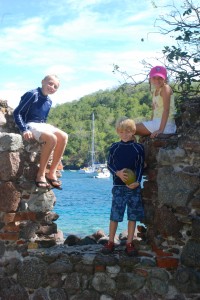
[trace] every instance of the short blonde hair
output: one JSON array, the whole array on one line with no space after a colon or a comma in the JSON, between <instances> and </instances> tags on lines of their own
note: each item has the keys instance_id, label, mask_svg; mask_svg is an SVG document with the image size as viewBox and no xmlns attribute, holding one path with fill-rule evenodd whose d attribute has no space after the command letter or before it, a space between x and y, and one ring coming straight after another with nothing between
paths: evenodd
<instances>
[{"instance_id":1,"label":"short blonde hair","mask_svg":"<svg viewBox=\"0 0 200 300\"><path fill-rule=\"evenodd\" d=\"M136 127L135 122L134 120L127 117L123 117L119 118L116 122L116 123L115 127L116 131L121 130L129 130L134 132L136 131Z\"/></svg>"},{"instance_id":2,"label":"short blonde hair","mask_svg":"<svg viewBox=\"0 0 200 300\"><path fill-rule=\"evenodd\" d=\"M46 81L48 79L52 78L53 77L57 80L58 80L59 83L60 81L60 80L56 74L48 74L50 75L46 75L43 80Z\"/></svg>"}]
</instances>

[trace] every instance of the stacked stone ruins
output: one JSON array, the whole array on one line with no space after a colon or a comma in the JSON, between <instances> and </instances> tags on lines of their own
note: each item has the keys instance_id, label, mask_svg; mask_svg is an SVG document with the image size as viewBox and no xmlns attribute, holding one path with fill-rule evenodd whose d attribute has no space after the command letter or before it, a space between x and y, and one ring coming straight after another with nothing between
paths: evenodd
<instances>
[{"instance_id":1,"label":"stacked stone ruins","mask_svg":"<svg viewBox=\"0 0 200 300\"><path fill-rule=\"evenodd\" d=\"M106 256L101 253L102 244L107 240L101 231L82 239L74 236L64 239L62 233L57 227L56 221L59 216L53 211L56 201L53 190L43 190L36 188L34 181L37 171L41 144L34 142L28 143L23 141L13 121L12 111L5 100L0 100L0 299L5 300L13 299L18 300L63 300L67 299L74 300L147 300L166 299L171 300L200 299L200 145L200 99L190 99L183 104L179 116L176 121L178 127L177 134L169 136L161 135L154 140L147 137L141 139L146 151L146 161L145 180L142 192L145 211L144 226L138 226L138 238L133 241L138 251L138 257L127 257L124 253L124 239L119 237L118 246L114 254Z\"/></svg>"}]
</instances>

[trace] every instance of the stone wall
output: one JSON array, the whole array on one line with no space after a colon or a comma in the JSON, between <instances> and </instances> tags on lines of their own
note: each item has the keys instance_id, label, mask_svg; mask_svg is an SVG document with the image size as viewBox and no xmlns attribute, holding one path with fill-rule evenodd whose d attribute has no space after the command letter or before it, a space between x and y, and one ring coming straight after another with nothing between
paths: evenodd
<instances>
[{"instance_id":1,"label":"stone wall","mask_svg":"<svg viewBox=\"0 0 200 300\"><path fill-rule=\"evenodd\" d=\"M194 99L189 102L185 102L178 121L178 131L176 135L169 136L161 135L157 139L143 138L143 142L145 146L147 167L145 171L146 179L142 192L145 210L144 226L138 226L138 238L133 242L138 251L138 257L127 257L124 252L125 238L119 238L115 252L111 255L106 256L101 253L102 244L106 241L106 237L97 233L92 236L81 239L74 237L68 237L63 243L62 234L58 230L55 222L58 217L53 211L56 200L52 190L48 191L37 190L34 183L40 146L36 143L24 143L15 126L12 119L12 110L7 107L6 101L0 101L0 150L1 154L0 159L0 299L5 300L13 299L18 300L62 299L79 300L110 300L114 299L127 300L135 299L144 300L168 299L169 300L200 299L200 155L200 110L199 99Z\"/></svg>"},{"instance_id":2,"label":"stone wall","mask_svg":"<svg viewBox=\"0 0 200 300\"><path fill-rule=\"evenodd\" d=\"M56 199L52 190L45 190L41 188L37 188L34 182L37 172L41 145L36 142L23 142L22 137L15 125L12 114L12 109L7 106L7 101L0 100L0 105L0 239L12 243L28 245L30 241L34 241L39 246L45 244L54 245L62 238L62 233L58 232L56 223L54 222L59 216L52 212Z\"/></svg>"}]
</instances>

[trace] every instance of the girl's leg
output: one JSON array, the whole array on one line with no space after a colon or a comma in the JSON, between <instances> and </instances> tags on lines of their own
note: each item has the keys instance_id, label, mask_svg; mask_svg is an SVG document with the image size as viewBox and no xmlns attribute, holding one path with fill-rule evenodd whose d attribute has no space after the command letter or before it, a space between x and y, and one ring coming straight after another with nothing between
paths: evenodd
<instances>
[{"instance_id":1,"label":"girl's leg","mask_svg":"<svg viewBox=\"0 0 200 300\"><path fill-rule=\"evenodd\" d=\"M146 135L150 135L152 133L142 124L144 123L137 123L136 126L136 131L135 135L146 136Z\"/></svg>"}]
</instances>

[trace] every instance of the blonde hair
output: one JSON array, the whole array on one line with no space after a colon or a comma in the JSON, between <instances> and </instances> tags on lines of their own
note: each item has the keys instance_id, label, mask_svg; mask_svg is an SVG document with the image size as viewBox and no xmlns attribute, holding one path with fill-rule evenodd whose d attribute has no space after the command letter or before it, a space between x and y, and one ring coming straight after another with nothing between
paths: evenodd
<instances>
[{"instance_id":1,"label":"blonde hair","mask_svg":"<svg viewBox=\"0 0 200 300\"><path fill-rule=\"evenodd\" d=\"M116 131L121 130L129 130L134 132L136 131L136 127L135 122L134 120L127 117L123 117L119 118L116 122L116 123L115 127Z\"/></svg>"},{"instance_id":2,"label":"blonde hair","mask_svg":"<svg viewBox=\"0 0 200 300\"><path fill-rule=\"evenodd\" d=\"M57 75L53 74L48 74L50 75L46 75L43 80L43 81L47 81L46 80L51 78L54 77L60 82L60 80Z\"/></svg>"}]
</instances>

